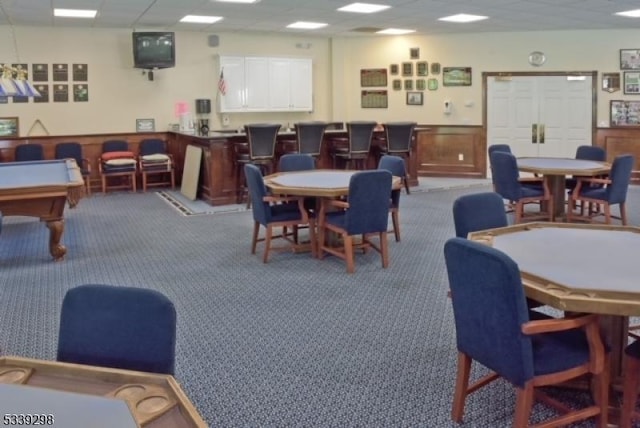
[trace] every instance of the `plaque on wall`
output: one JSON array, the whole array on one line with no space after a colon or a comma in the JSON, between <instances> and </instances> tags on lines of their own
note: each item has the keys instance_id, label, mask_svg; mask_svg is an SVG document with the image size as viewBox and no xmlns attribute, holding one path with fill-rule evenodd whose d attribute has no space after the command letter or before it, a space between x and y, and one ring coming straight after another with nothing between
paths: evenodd
<instances>
[{"instance_id":1,"label":"plaque on wall","mask_svg":"<svg viewBox=\"0 0 640 428\"><path fill-rule=\"evenodd\" d=\"M53 101L56 102L68 102L69 98L69 88L67 84L55 84L53 90L54 90Z\"/></svg>"},{"instance_id":2,"label":"plaque on wall","mask_svg":"<svg viewBox=\"0 0 640 428\"><path fill-rule=\"evenodd\" d=\"M68 64L53 64L53 81L60 82L64 82L68 81ZM55 96L54 99L55 101Z\"/></svg>"},{"instance_id":3,"label":"plaque on wall","mask_svg":"<svg viewBox=\"0 0 640 428\"><path fill-rule=\"evenodd\" d=\"M361 93L361 108L388 108L388 95L387 90L362 90Z\"/></svg>"},{"instance_id":4,"label":"plaque on wall","mask_svg":"<svg viewBox=\"0 0 640 428\"><path fill-rule=\"evenodd\" d=\"M381 87L379 86L387 87L387 68L381 68L379 69L361 69L360 74L361 87Z\"/></svg>"},{"instance_id":5,"label":"plaque on wall","mask_svg":"<svg viewBox=\"0 0 640 428\"><path fill-rule=\"evenodd\" d=\"M86 84L74 84L73 87L73 98L74 102L87 102L89 97L88 96L88 85Z\"/></svg>"},{"instance_id":6,"label":"plaque on wall","mask_svg":"<svg viewBox=\"0 0 640 428\"><path fill-rule=\"evenodd\" d=\"M29 99L27 96L14 96L12 97L13 103L28 103Z\"/></svg>"},{"instance_id":7,"label":"plaque on wall","mask_svg":"<svg viewBox=\"0 0 640 428\"><path fill-rule=\"evenodd\" d=\"M49 102L49 85L47 84L37 84L33 86L35 86L36 90L40 93L41 97L34 97L34 103L45 103Z\"/></svg>"},{"instance_id":8,"label":"plaque on wall","mask_svg":"<svg viewBox=\"0 0 640 428\"><path fill-rule=\"evenodd\" d=\"M443 86L472 86L472 67L443 67Z\"/></svg>"},{"instance_id":9,"label":"plaque on wall","mask_svg":"<svg viewBox=\"0 0 640 428\"><path fill-rule=\"evenodd\" d=\"M79 81L84 82L88 81L88 68L87 64L73 64L72 72L73 76L73 81Z\"/></svg>"},{"instance_id":10,"label":"plaque on wall","mask_svg":"<svg viewBox=\"0 0 640 428\"><path fill-rule=\"evenodd\" d=\"M6 96L0 96L0 104L8 104L8 97Z\"/></svg>"},{"instance_id":11,"label":"plaque on wall","mask_svg":"<svg viewBox=\"0 0 640 428\"><path fill-rule=\"evenodd\" d=\"M49 79L48 64L32 64L32 80L35 82L47 82Z\"/></svg>"}]
</instances>

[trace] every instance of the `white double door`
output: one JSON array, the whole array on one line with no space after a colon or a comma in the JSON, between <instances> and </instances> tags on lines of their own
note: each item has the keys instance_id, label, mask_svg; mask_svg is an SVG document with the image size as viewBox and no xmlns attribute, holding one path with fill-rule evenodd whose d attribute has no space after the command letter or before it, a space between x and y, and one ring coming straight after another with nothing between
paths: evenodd
<instances>
[{"instance_id":1,"label":"white double door","mask_svg":"<svg viewBox=\"0 0 640 428\"><path fill-rule=\"evenodd\" d=\"M592 145L593 113L593 97L592 76L566 76L530 75L528 76L487 76L487 146L495 144L508 144L516 157L531 156L560 157L574 158L578 145Z\"/></svg>"}]
</instances>

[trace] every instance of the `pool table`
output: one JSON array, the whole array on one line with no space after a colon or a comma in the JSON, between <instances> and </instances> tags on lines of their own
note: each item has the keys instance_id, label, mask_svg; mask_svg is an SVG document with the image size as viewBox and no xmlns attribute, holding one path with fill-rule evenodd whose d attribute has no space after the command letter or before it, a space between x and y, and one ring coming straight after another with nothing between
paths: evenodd
<instances>
[{"instance_id":1,"label":"pool table","mask_svg":"<svg viewBox=\"0 0 640 428\"><path fill-rule=\"evenodd\" d=\"M84 183L80 169L74 160L70 159L56 160L0 163L0 211L5 216L25 216L38 217L41 221L45 221L50 232L49 243L49 250L55 261L63 259L67 251L61 240L64 228L63 212L67 201L71 209L75 207L83 195Z\"/></svg>"}]
</instances>

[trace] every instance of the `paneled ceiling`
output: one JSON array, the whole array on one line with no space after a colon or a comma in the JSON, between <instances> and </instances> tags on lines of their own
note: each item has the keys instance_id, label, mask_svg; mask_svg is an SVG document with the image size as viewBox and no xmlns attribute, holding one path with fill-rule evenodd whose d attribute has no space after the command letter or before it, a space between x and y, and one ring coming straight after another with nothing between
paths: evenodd
<instances>
[{"instance_id":1,"label":"paneled ceiling","mask_svg":"<svg viewBox=\"0 0 640 428\"><path fill-rule=\"evenodd\" d=\"M336 11L351 2L347 0L262 0L254 5L222 3L211 0L0 0L0 25L70 27L118 28L216 32L272 32L317 35L326 37L367 34L356 29L370 29L399 28L416 30L416 34L428 35L458 33L567 30L574 29L588 30L640 28L640 19L620 17L613 13L639 8L639 0L361 0L366 2L390 5L390 9L372 14L359 14ZM99 13L95 19L53 18L52 8L96 9ZM469 24L444 23L437 18L459 13L487 15L489 19ZM214 24L204 25L180 23L180 19L187 14L221 16L225 19ZM285 27L295 21L323 22L330 25L319 30L292 30Z\"/></svg>"}]
</instances>

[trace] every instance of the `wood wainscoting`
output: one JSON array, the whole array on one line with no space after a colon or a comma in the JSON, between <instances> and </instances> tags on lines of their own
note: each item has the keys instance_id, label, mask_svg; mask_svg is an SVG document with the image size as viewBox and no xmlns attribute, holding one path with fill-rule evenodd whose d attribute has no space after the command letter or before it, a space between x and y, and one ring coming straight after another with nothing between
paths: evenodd
<instances>
[{"instance_id":1,"label":"wood wainscoting","mask_svg":"<svg viewBox=\"0 0 640 428\"><path fill-rule=\"evenodd\" d=\"M634 156L635 160L632 173L632 183L636 184L640 184L640 125L639 127L613 128L598 128L596 132L596 140L595 145L602 147L606 150L607 156L607 161L612 162L615 157L624 154L630 154Z\"/></svg>"},{"instance_id":2,"label":"wood wainscoting","mask_svg":"<svg viewBox=\"0 0 640 428\"><path fill-rule=\"evenodd\" d=\"M455 126L421 125L417 133L417 171L419 176L463 177L468 178L486 178L486 151L485 132L481 126Z\"/></svg>"}]
</instances>

